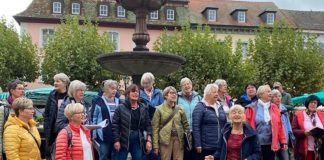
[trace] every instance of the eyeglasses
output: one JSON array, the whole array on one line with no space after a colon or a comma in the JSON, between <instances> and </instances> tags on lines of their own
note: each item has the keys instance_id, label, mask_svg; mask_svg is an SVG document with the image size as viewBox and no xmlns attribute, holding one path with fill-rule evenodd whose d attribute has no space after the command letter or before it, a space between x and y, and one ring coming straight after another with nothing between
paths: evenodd
<instances>
[{"instance_id":1,"label":"eyeglasses","mask_svg":"<svg viewBox=\"0 0 324 160\"><path fill-rule=\"evenodd\" d=\"M81 111L83 112L77 112L73 114L85 114L85 112Z\"/></svg>"},{"instance_id":2,"label":"eyeglasses","mask_svg":"<svg viewBox=\"0 0 324 160\"><path fill-rule=\"evenodd\" d=\"M169 94L170 94L174 95L178 93L174 92L169 92Z\"/></svg>"},{"instance_id":3,"label":"eyeglasses","mask_svg":"<svg viewBox=\"0 0 324 160\"><path fill-rule=\"evenodd\" d=\"M34 109L33 107L26 107L28 108L23 108L31 111L35 110Z\"/></svg>"}]
</instances>

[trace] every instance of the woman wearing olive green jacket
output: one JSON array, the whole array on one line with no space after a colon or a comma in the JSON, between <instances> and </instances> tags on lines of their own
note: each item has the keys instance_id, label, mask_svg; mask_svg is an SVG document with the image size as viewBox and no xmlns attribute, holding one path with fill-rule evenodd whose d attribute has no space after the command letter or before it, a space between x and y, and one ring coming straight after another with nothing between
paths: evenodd
<instances>
[{"instance_id":1,"label":"woman wearing olive green jacket","mask_svg":"<svg viewBox=\"0 0 324 160\"><path fill-rule=\"evenodd\" d=\"M153 143L154 153L156 154L160 153L162 160L169 160L172 154L173 160L182 160L183 158L184 140L183 142L184 136L185 131L187 134L189 131L189 125L186 117L185 112L182 108L176 105L177 96L176 94L177 92L175 88L171 86L164 88L163 95L165 100L164 103L158 106L154 114L152 122L153 134ZM173 114L175 111L175 113L171 120L170 118Z\"/></svg>"}]
</instances>

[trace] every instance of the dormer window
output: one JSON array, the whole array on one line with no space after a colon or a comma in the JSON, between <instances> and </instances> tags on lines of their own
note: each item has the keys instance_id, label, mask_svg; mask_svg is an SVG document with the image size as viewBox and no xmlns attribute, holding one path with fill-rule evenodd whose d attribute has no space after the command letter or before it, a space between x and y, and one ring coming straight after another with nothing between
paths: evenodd
<instances>
[{"instance_id":1,"label":"dormer window","mask_svg":"<svg viewBox=\"0 0 324 160\"><path fill-rule=\"evenodd\" d=\"M99 16L108 16L108 5L99 5Z\"/></svg>"},{"instance_id":2,"label":"dormer window","mask_svg":"<svg viewBox=\"0 0 324 160\"><path fill-rule=\"evenodd\" d=\"M159 10L154 11L150 12L150 19L153 20L158 20L159 18Z\"/></svg>"},{"instance_id":3,"label":"dormer window","mask_svg":"<svg viewBox=\"0 0 324 160\"><path fill-rule=\"evenodd\" d=\"M267 13L267 21L266 19L267 24L272 25L274 22L275 17L275 13Z\"/></svg>"},{"instance_id":4,"label":"dormer window","mask_svg":"<svg viewBox=\"0 0 324 160\"><path fill-rule=\"evenodd\" d=\"M53 10L53 13L60 14L62 13L62 3L60 2L53 2L53 7L52 5L53 9L52 7Z\"/></svg>"},{"instance_id":5,"label":"dormer window","mask_svg":"<svg viewBox=\"0 0 324 160\"><path fill-rule=\"evenodd\" d=\"M71 13L75 15L79 15L80 13L80 3L72 3L71 8Z\"/></svg>"},{"instance_id":6,"label":"dormer window","mask_svg":"<svg viewBox=\"0 0 324 160\"><path fill-rule=\"evenodd\" d=\"M216 9L208 9L208 21L216 21L217 14L216 13Z\"/></svg>"},{"instance_id":7,"label":"dormer window","mask_svg":"<svg viewBox=\"0 0 324 160\"><path fill-rule=\"evenodd\" d=\"M126 10L121 6L117 6L117 17L121 18L125 18L126 16Z\"/></svg>"},{"instance_id":8,"label":"dormer window","mask_svg":"<svg viewBox=\"0 0 324 160\"><path fill-rule=\"evenodd\" d=\"M166 12L166 20L170 21L174 21L175 19L175 10L173 9L167 9Z\"/></svg>"},{"instance_id":9,"label":"dormer window","mask_svg":"<svg viewBox=\"0 0 324 160\"><path fill-rule=\"evenodd\" d=\"M238 11L237 19L239 23L245 23L246 21L246 12L244 11Z\"/></svg>"}]
</instances>

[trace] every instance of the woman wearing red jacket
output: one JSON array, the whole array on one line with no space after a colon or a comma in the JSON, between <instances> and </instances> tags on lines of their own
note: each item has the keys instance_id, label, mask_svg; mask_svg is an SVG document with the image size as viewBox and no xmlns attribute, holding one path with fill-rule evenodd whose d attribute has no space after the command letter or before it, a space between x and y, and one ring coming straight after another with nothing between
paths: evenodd
<instances>
[{"instance_id":1,"label":"woman wearing red jacket","mask_svg":"<svg viewBox=\"0 0 324 160\"><path fill-rule=\"evenodd\" d=\"M69 122L68 126L71 131L72 135L72 146L69 146L68 141L68 133L66 129L62 129L59 133L57 137L56 144L56 150L55 159L58 160L94 160L93 151L90 135L90 130L81 125L83 121L85 116L84 113L85 113L83 104L77 103L70 103L72 104L68 104L64 110L64 115L68 118Z\"/></svg>"},{"instance_id":2,"label":"woman wearing red jacket","mask_svg":"<svg viewBox=\"0 0 324 160\"><path fill-rule=\"evenodd\" d=\"M315 109L319 106L320 102L320 101L318 97L314 95L310 95L305 101L306 110L300 111L295 112L294 117L292 123L292 128L293 132L296 137L295 157L299 157L302 160L319 160L324 157L319 158L319 153L321 153L318 149L320 144L319 143L320 139L314 139L313 135L309 131L314 128L318 127L323 129L324 119L324 112L318 111ZM322 152L324 152L323 150L322 148ZM323 137L322 140L323 142Z\"/></svg>"},{"instance_id":3,"label":"woman wearing red jacket","mask_svg":"<svg viewBox=\"0 0 324 160\"><path fill-rule=\"evenodd\" d=\"M280 111L278 107L274 104L270 102L271 98L271 89L269 85L263 85L258 88L257 92L258 100L246 106L246 120L256 131L258 136L258 140L261 146L261 152L263 160L275 160L275 152L279 150L281 146L285 150L289 149L288 148L286 141L285 131L282 123Z\"/></svg>"}]
</instances>

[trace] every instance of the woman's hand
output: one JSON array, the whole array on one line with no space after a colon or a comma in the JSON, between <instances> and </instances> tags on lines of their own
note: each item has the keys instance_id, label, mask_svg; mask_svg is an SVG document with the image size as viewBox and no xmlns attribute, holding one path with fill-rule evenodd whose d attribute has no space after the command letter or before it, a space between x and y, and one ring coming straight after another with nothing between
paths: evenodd
<instances>
[{"instance_id":1,"label":"woman's hand","mask_svg":"<svg viewBox=\"0 0 324 160\"><path fill-rule=\"evenodd\" d=\"M152 149L152 145L150 141L147 141L146 143L146 147L147 153L150 153Z\"/></svg>"},{"instance_id":2,"label":"woman's hand","mask_svg":"<svg viewBox=\"0 0 324 160\"><path fill-rule=\"evenodd\" d=\"M208 155L207 157L206 155L204 160L214 160L214 157L212 155Z\"/></svg>"},{"instance_id":3,"label":"woman's hand","mask_svg":"<svg viewBox=\"0 0 324 160\"><path fill-rule=\"evenodd\" d=\"M154 154L157 155L159 154L159 149L154 149Z\"/></svg>"},{"instance_id":4,"label":"woman's hand","mask_svg":"<svg viewBox=\"0 0 324 160\"><path fill-rule=\"evenodd\" d=\"M306 131L304 132L305 136L310 136L312 134L308 131Z\"/></svg>"},{"instance_id":5,"label":"woman's hand","mask_svg":"<svg viewBox=\"0 0 324 160\"><path fill-rule=\"evenodd\" d=\"M285 150L289 149L288 148L288 145L286 144L284 144L282 149Z\"/></svg>"},{"instance_id":6,"label":"woman's hand","mask_svg":"<svg viewBox=\"0 0 324 160\"><path fill-rule=\"evenodd\" d=\"M118 141L114 143L114 147L117 152L119 152L120 148L121 148L120 143L119 141Z\"/></svg>"},{"instance_id":7,"label":"woman's hand","mask_svg":"<svg viewBox=\"0 0 324 160\"><path fill-rule=\"evenodd\" d=\"M201 153L202 151L202 147L196 147L196 149L197 153Z\"/></svg>"}]
</instances>

